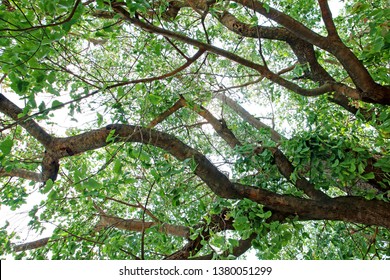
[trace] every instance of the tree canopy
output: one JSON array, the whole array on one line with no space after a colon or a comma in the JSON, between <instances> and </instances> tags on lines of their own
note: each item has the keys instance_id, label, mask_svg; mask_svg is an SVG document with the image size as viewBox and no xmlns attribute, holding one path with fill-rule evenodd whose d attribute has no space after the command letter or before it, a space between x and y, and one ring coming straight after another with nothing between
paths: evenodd
<instances>
[{"instance_id":1,"label":"tree canopy","mask_svg":"<svg viewBox=\"0 0 390 280\"><path fill-rule=\"evenodd\" d=\"M20 217L27 225L29 240L12 218L0 226L0 254L19 259L233 259L242 257L251 249L259 259L386 259L390 257L390 89L389 85L390 11L386 0L345 0L338 16L333 16L327 0L233 0L122 0L2 0L0 7L0 201L2 208L17 212L24 207L30 207Z\"/></svg>"}]
</instances>

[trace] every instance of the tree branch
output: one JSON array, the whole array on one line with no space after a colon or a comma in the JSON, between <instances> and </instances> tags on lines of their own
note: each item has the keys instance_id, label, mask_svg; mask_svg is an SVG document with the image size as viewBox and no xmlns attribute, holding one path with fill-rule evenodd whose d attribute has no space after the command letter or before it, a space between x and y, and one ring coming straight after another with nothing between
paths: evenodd
<instances>
[{"instance_id":1,"label":"tree branch","mask_svg":"<svg viewBox=\"0 0 390 280\"><path fill-rule=\"evenodd\" d=\"M33 181L38 182L44 182L43 178L41 173L37 173L32 171L21 169L19 169L15 168L8 172L6 171L2 168L0 168L0 177L17 177Z\"/></svg>"},{"instance_id":2,"label":"tree branch","mask_svg":"<svg viewBox=\"0 0 390 280\"><path fill-rule=\"evenodd\" d=\"M245 185L235 184L237 190L244 196L250 199L266 206L271 209L286 213L295 213L300 219L319 220L335 220L360 223L367 225L375 225L390 228L390 203L377 200L367 200L363 198L350 196L348 197L339 197L322 200L313 200L295 197L294 196L277 194L266 190L251 188Z\"/></svg>"},{"instance_id":3,"label":"tree branch","mask_svg":"<svg viewBox=\"0 0 390 280\"><path fill-rule=\"evenodd\" d=\"M131 125L112 124L100 129L94 130L74 136L65 138L56 138L53 144L53 150L59 158L69 156L69 153L63 152L67 150L72 151L72 155L76 155L86 151L101 148L111 144L106 140L111 131L114 131L112 140L116 142L135 142L153 145L165 150L173 155L178 159L182 161L186 159L191 159L198 165L193 172L208 184L211 189L218 195L222 197L237 198L237 194L232 184L226 176L222 173L202 154L181 142L177 138L166 133Z\"/></svg>"},{"instance_id":4,"label":"tree branch","mask_svg":"<svg viewBox=\"0 0 390 280\"><path fill-rule=\"evenodd\" d=\"M137 142L152 145L160 148L170 153L180 161L187 159L193 160L196 165L194 173L207 184L210 189L217 195L223 198L237 199L240 198L248 198L266 206L271 209L300 216L306 219L317 219L338 220L383 226L390 228L390 204L381 201L367 200L357 197L341 197L330 199L324 199L314 200L295 197L287 195L281 195L251 186L246 186L239 184L234 184L220 171L202 154L178 140L177 138L165 133L136 126L115 124L117 125L110 125L105 128L94 130L78 135L65 138L57 138L54 148L66 147L72 150L76 154L110 145L106 140L111 131L114 130L113 139L116 142Z\"/></svg>"},{"instance_id":5,"label":"tree branch","mask_svg":"<svg viewBox=\"0 0 390 280\"><path fill-rule=\"evenodd\" d=\"M200 48L196 54L192 57L187 59L187 62L178 68L168 73L159 76L139 79L117 83L106 88L114 88L122 86L131 84L144 83L153 82L153 81L165 79L174 75L182 71L187 68L197 60L206 50L201 47Z\"/></svg>"},{"instance_id":6,"label":"tree branch","mask_svg":"<svg viewBox=\"0 0 390 280\"><path fill-rule=\"evenodd\" d=\"M196 165L194 172L197 175L207 184L214 193L220 197L234 199L246 197L258 202L272 209L284 212L293 213L315 219L341 219L347 221L364 223L390 227L390 204L379 202L367 201L356 198L346 198L343 202L346 206L340 205L334 201L342 201L335 199L329 199L311 200L279 195L274 193L248 186L243 187L238 184L234 184L220 171L202 154L188 146L169 134L136 126L115 124L99 129L90 131L82 134L65 138L55 138L51 146L51 151L57 160L61 158L82 153L91 150L103 147L111 144L105 140L112 131L114 131L113 138L114 142L137 142L152 145L160 148L170 153L179 160L192 159ZM315 189L311 190L306 186L307 182L303 181L301 188L307 188L306 192L311 196L316 197L317 194L309 193ZM287 177L291 170L285 169L287 173L282 174ZM376 209L375 213L371 213L370 207ZM281 163L285 164L287 162L280 157ZM276 156L276 164L278 161L279 156ZM354 208L354 214L349 211ZM279 155L275 151L273 155ZM338 214L331 214L336 211ZM283 166L279 166L283 171ZM356 202L358 206L354 206Z\"/></svg>"},{"instance_id":7,"label":"tree branch","mask_svg":"<svg viewBox=\"0 0 390 280\"><path fill-rule=\"evenodd\" d=\"M329 7L328 2L327 0L318 0L322 16L326 29L327 29L329 38L335 39L336 40L340 40L339 36L338 35L337 30L332 17L331 11Z\"/></svg>"},{"instance_id":8,"label":"tree branch","mask_svg":"<svg viewBox=\"0 0 390 280\"><path fill-rule=\"evenodd\" d=\"M169 235L181 237L188 239L189 238L190 230L188 227L177 225L172 225L164 223L153 222L149 222L135 219L125 219L105 214L100 214L100 220L97 225L97 228L113 227L118 229L130 231L141 232L152 227L158 227L159 231Z\"/></svg>"},{"instance_id":9,"label":"tree branch","mask_svg":"<svg viewBox=\"0 0 390 280\"><path fill-rule=\"evenodd\" d=\"M239 146L243 145L240 142L233 133L227 126L225 120L219 120L212 115L207 109L200 105L196 105L190 106L187 101L185 101L185 105L188 109L189 108L201 116L205 119L212 125L214 129L221 138L225 140L225 142L232 148L236 148L234 147Z\"/></svg>"},{"instance_id":10,"label":"tree branch","mask_svg":"<svg viewBox=\"0 0 390 280\"><path fill-rule=\"evenodd\" d=\"M309 63L310 69L310 73L306 73L308 78L323 85L326 82L336 82L333 78L318 62L314 50L313 45L303 40L285 28L279 27L255 26L241 22L235 17L225 10L218 18L221 23L230 30L244 37L259 38L284 41L289 44L298 59L299 63L304 64ZM339 83L332 86L335 93L334 98L330 99L333 102L341 106L352 114L357 114L358 109L350 105L348 98L359 100L363 98L360 91L353 89L343 84ZM365 120L370 120L369 114L364 111L360 110L361 113L365 115ZM278 75L282 74L280 71Z\"/></svg>"},{"instance_id":11,"label":"tree branch","mask_svg":"<svg viewBox=\"0 0 390 280\"><path fill-rule=\"evenodd\" d=\"M29 116L19 117L19 114L23 113L22 109L21 109L13 103L2 94L0 94L0 112L10 117L28 131L28 133L46 147L48 147L53 139L51 135L50 135L33 120Z\"/></svg>"},{"instance_id":12,"label":"tree branch","mask_svg":"<svg viewBox=\"0 0 390 280\"><path fill-rule=\"evenodd\" d=\"M382 86L378 84L373 80L368 71L351 50L340 41L321 36L307 28L302 24L291 17L273 8L266 9L263 3L255 0L234 0L238 3L249 9L253 10L274 21L280 24L297 36L307 42L331 53L339 60L357 87L361 92L361 99L366 102L375 103L386 105L390 105L390 87L386 86Z\"/></svg>"},{"instance_id":13,"label":"tree branch","mask_svg":"<svg viewBox=\"0 0 390 280\"><path fill-rule=\"evenodd\" d=\"M186 102L182 96L180 96L179 100L172 106L161 114L159 115L148 124L146 128L154 128L155 126L163 121L171 115L177 111L181 108L185 106Z\"/></svg>"},{"instance_id":14,"label":"tree branch","mask_svg":"<svg viewBox=\"0 0 390 280\"><path fill-rule=\"evenodd\" d=\"M14 245L13 248L14 251L17 252L31 250L43 247L47 245L50 240L50 238L48 237L46 238L45 238L30 242L22 244Z\"/></svg>"},{"instance_id":15,"label":"tree branch","mask_svg":"<svg viewBox=\"0 0 390 280\"><path fill-rule=\"evenodd\" d=\"M256 71L268 79L303 96L319 96L332 91L331 84L327 83L317 88L311 89L305 89L290 81L286 80L274 73L264 66L243 58L228 51L191 38L181 34L168 30L146 23L136 18L131 17L129 13L122 7L115 8L117 13L122 15L125 20L146 31L172 38L208 51L226 58Z\"/></svg>"}]
</instances>

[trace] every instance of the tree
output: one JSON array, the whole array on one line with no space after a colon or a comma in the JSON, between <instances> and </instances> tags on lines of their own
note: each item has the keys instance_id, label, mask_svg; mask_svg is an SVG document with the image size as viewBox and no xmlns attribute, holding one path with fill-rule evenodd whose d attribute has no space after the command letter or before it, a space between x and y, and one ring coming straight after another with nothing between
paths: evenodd
<instances>
[{"instance_id":1,"label":"tree","mask_svg":"<svg viewBox=\"0 0 390 280\"><path fill-rule=\"evenodd\" d=\"M31 197L41 195L42 199L31 206L27 216L29 229L42 235L40 239L25 241L8 222L0 232L2 255L11 254L16 258L45 259L190 259L238 258L253 247L261 259L309 259L390 258L390 164L389 146L390 124L390 97L388 67L390 43L387 1L344 1L344 12L333 18L328 1L186 0L147 1L143 0L108 1L96 0L9 0L0 5L1 123L0 156L1 204L17 211Z\"/></svg>"}]
</instances>

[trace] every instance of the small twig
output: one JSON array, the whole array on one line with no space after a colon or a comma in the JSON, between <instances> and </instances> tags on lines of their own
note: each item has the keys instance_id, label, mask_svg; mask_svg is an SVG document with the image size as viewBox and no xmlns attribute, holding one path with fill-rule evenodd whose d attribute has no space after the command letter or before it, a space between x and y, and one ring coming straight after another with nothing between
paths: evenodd
<instances>
[{"instance_id":1,"label":"small twig","mask_svg":"<svg viewBox=\"0 0 390 280\"><path fill-rule=\"evenodd\" d=\"M150 217L156 222L161 223L161 221L155 216L144 206L139 203L137 205L128 203L111 197L106 197L107 201L108 200L114 201L127 206L135 208L140 208L144 210L146 214Z\"/></svg>"}]
</instances>

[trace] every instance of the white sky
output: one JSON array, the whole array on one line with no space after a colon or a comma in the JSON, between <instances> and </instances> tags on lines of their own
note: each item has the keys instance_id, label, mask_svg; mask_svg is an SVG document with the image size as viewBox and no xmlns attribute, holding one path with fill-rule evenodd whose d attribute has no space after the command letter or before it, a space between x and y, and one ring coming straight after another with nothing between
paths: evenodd
<instances>
[{"instance_id":1,"label":"white sky","mask_svg":"<svg viewBox=\"0 0 390 280\"><path fill-rule=\"evenodd\" d=\"M340 0L329 0L328 3L330 8L332 12L332 16L335 17L337 17L340 13L340 11L344 5Z\"/></svg>"}]
</instances>

